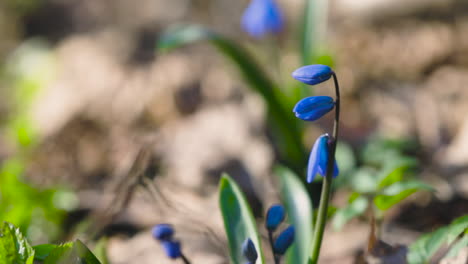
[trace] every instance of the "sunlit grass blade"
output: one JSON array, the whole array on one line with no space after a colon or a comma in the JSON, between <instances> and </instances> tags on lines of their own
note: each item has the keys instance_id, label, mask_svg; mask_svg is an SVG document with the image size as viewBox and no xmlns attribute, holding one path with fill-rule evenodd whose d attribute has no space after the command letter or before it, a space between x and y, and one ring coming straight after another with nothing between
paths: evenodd
<instances>
[{"instance_id":1,"label":"sunlit grass blade","mask_svg":"<svg viewBox=\"0 0 468 264\"><path fill-rule=\"evenodd\" d=\"M76 241L63 244L58 246L50 252L46 259L44 260L44 264L67 264L72 263L95 264L101 264L97 258L94 255L80 240L76 240Z\"/></svg>"},{"instance_id":2,"label":"sunlit grass blade","mask_svg":"<svg viewBox=\"0 0 468 264\"><path fill-rule=\"evenodd\" d=\"M442 227L431 233L426 234L421 237L409 247L409 252L407 256L408 263L411 264L427 263L430 259L442 245L446 244L447 245L451 244L459 235L465 232L464 237L459 241L465 242L467 234L466 231L468 228L468 215L466 215L456 219L448 226ZM456 255L460 247L458 244L455 244L451 251L448 252L452 255Z\"/></svg>"},{"instance_id":3,"label":"sunlit grass blade","mask_svg":"<svg viewBox=\"0 0 468 264\"><path fill-rule=\"evenodd\" d=\"M431 186L419 181L413 180L412 181L400 182L395 183L387 187L378 195L374 199L374 204L381 210L387 210L393 206L417 191L422 190L432 191L433 189Z\"/></svg>"},{"instance_id":4,"label":"sunlit grass blade","mask_svg":"<svg viewBox=\"0 0 468 264\"><path fill-rule=\"evenodd\" d=\"M291 105L288 100L287 96L281 96L276 84L272 80L258 64L250 53L245 49L234 41L224 37L212 31L201 26L193 25L181 26L173 28L166 32L160 39L157 47L159 51L166 52L178 47L199 41L208 41L213 45L227 58L237 67L242 76L252 89L261 95L265 100L275 128L279 134L276 140L283 141L280 145L280 149L283 159L287 161L298 169L304 160L304 149L302 145L299 126L293 115L288 107Z\"/></svg>"},{"instance_id":5,"label":"sunlit grass blade","mask_svg":"<svg viewBox=\"0 0 468 264\"><path fill-rule=\"evenodd\" d=\"M250 238L253 242L258 252L257 264L264 263L263 256L261 250L261 245L252 213L250 208L243 194L237 184L228 175L224 174L220 180L219 189L219 204L223 218L229 245L229 249L232 263L237 264L245 263L242 253L242 244L246 238Z\"/></svg>"},{"instance_id":6,"label":"sunlit grass blade","mask_svg":"<svg viewBox=\"0 0 468 264\"><path fill-rule=\"evenodd\" d=\"M296 238L292 248L288 250L287 257L287 263L292 264L303 264L307 263L311 252L313 217L313 210L311 201L304 186L297 176L290 170L284 167L276 167L275 172L279 180L281 195L283 203L287 211L288 219L289 223L295 227L296 233Z\"/></svg>"}]
</instances>

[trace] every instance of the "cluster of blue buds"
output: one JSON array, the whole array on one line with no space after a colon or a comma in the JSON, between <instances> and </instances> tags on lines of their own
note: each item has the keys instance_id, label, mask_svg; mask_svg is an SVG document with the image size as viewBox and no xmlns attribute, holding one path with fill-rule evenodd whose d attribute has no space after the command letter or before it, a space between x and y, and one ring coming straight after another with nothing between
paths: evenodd
<instances>
[{"instance_id":1,"label":"cluster of blue buds","mask_svg":"<svg viewBox=\"0 0 468 264\"><path fill-rule=\"evenodd\" d=\"M293 111L298 118L306 121L313 121L317 120L335 108L335 102L333 98L328 96L313 96L302 99L298 102L294 108ZM311 183L314 179L317 173L324 177L326 176L327 170L327 165L329 157L330 137L328 134L322 134L315 142L313 146L309 157L307 175L307 182ZM298 69L292 73L293 78L306 84L311 85L315 85L321 83L330 79L334 74L333 70L329 67L325 65L308 65ZM338 175L338 167L335 160L333 174L334 177Z\"/></svg>"},{"instance_id":2,"label":"cluster of blue buds","mask_svg":"<svg viewBox=\"0 0 468 264\"><path fill-rule=\"evenodd\" d=\"M185 258L184 257L181 251L181 247L180 242L176 240L173 238L174 234L174 230L172 226L168 224L159 224L155 226L154 226L152 230L152 234L154 238L160 242L167 256L172 259L183 258Z\"/></svg>"},{"instance_id":3,"label":"cluster of blue buds","mask_svg":"<svg viewBox=\"0 0 468 264\"><path fill-rule=\"evenodd\" d=\"M269 33L278 33L282 30L284 22L283 21L283 16L280 9L275 2L275 0L252 0L250 4L245 11L243 15L241 23L244 30L250 35L255 38L260 38Z\"/></svg>"},{"instance_id":4,"label":"cluster of blue buds","mask_svg":"<svg viewBox=\"0 0 468 264\"><path fill-rule=\"evenodd\" d=\"M279 258L284 255L287 250L292 244L294 242L295 232L294 226L291 225L285 229L274 239L273 234L284 220L286 215L284 207L281 205L277 204L270 207L267 212L265 222L265 226L268 232L269 240L272 251L275 258L275 263L279 263ZM245 264L254 264L258 257L258 255L254 244L250 238L247 238L244 242L242 246L242 250L244 257L249 261Z\"/></svg>"}]
</instances>

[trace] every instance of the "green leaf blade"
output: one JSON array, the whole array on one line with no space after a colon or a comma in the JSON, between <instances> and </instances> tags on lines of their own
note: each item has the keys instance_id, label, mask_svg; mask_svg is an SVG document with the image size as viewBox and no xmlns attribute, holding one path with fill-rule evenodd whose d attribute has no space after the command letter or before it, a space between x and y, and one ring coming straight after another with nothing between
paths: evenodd
<instances>
[{"instance_id":1,"label":"green leaf blade","mask_svg":"<svg viewBox=\"0 0 468 264\"><path fill-rule=\"evenodd\" d=\"M17 229L13 224L7 222L3 222L0 229L0 260L5 263L24 264L32 264L34 259L34 251L20 231L18 227Z\"/></svg>"},{"instance_id":2,"label":"green leaf blade","mask_svg":"<svg viewBox=\"0 0 468 264\"><path fill-rule=\"evenodd\" d=\"M313 217L313 210L311 201L305 188L297 176L290 170L284 167L276 167L275 172L279 180L282 199L287 212L289 222L295 227L296 233L295 241L291 249L288 250L287 255L288 263L292 264L294 263L303 264L307 263L311 253Z\"/></svg>"},{"instance_id":3,"label":"green leaf blade","mask_svg":"<svg viewBox=\"0 0 468 264\"><path fill-rule=\"evenodd\" d=\"M398 203L417 191L424 190L432 191L433 189L431 186L419 181L413 180L412 181L398 182L393 184L382 190L381 194L377 195L374 199L374 204L381 210L387 210Z\"/></svg>"},{"instance_id":4,"label":"green leaf blade","mask_svg":"<svg viewBox=\"0 0 468 264\"><path fill-rule=\"evenodd\" d=\"M226 232L229 244L229 249L232 263L237 264L245 263L242 253L242 244L248 237L252 240L257 250L259 257L256 263L259 264L263 264L264 261L261 249L261 245L254 219L249 206L243 194L237 184L228 175L224 174L220 180L219 189L219 204L223 218Z\"/></svg>"}]
</instances>

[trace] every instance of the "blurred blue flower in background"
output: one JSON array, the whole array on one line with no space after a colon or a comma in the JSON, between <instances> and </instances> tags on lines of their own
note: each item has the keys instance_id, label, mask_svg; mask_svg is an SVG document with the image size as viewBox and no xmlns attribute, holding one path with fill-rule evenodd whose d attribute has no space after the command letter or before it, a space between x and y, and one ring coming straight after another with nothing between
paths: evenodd
<instances>
[{"instance_id":1,"label":"blurred blue flower in background","mask_svg":"<svg viewBox=\"0 0 468 264\"><path fill-rule=\"evenodd\" d=\"M327 165L328 161L329 143L328 145L329 135L327 134L323 134L315 142L309 157L307 175L307 182L309 183L313 181L317 172L324 177L326 176ZM335 159L334 167L333 176L337 176L339 172L337 164Z\"/></svg>"},{"instance_id":2,"label":"blurred blue flower in background","mask_svg":"<svg viewBox=\"0 0 468 264\"><path fill-rule=\"evenodd\" d=\"M277 33L281 31L284 23L282 14L280 9L275 2L275 0L252 0L250 4L245 11L243 15L241 23L244 30L253 37L258 38L262 37L268 33Z\"/></svg>"},{"instance_id":3,"label":"blurred blue flower in background","mask_svg":"<svg viewBox=\"0 0 468 264\"><path fill-rule=\"evenodd\" d=\"M276 229L281 223L284 220L285 216L285 210L283 206L279 204L277 204L270 207L267 212L265 224L267 230L272 231L276 230Z\"/></svg>"},{"instance_id":4,"label":"blurred blue flower in background","mask_svg":"<svg viewBox=\"0 0 468 264\"><path fill-rule=\"evenodd\" d=\"M180 242L178 241L173 241L169 240L167 241L162 241L161 243L166 254L169 258L174 259L181 257L181 249Z\"/></svg>"},{"instance_id":5,"label":"blurred blue flower in background","mask_svg":"<svg viewBox=\"0 0 468 264\"><path fill-rule=\"evenodd\" d=\"M171 240L173 236L174 232L174 230L172 226L168 224L159 224L155 226L154 226L152 230L153 237L158 240L162 240L160 241L167 240Z\"/></svg>"},{"instance_id":6,"label":"blurred blue flower in background","mask_svg":"<svg viewBox=\"0 0 468 264\"><path fill-rule=\"evenodd\" d=\"M247 263L255 263L258 257L258 254L256 250L255 246L253 242L250 238L248 238L243 242L242 247L242 252L245 258L250 262Z\"/></svg>"}]
</instances>

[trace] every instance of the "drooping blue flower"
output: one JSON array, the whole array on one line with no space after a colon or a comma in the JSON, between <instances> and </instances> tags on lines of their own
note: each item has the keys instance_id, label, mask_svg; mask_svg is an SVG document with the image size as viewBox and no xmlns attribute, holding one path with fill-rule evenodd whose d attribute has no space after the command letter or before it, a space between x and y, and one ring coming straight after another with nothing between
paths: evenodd
<instances>
[{"instance_id":1,"label":"drooping blue flower","mask_svg":"<svg viewBox=\"0 0 468 264\"><path fill-rule=\"evenodd\" d=\"M329 66L317 64L315 65L309 65L301 67L296 70L292 73L292 77L297 80L309 85L315 85L321 83L330 79L333 74L333 71Z\"/></svg>"},{"instance_id":2,"label":"drooping blue flower","mask_svg":"<svg viewBox=\"0 0 468 264\"><path fill-rule=\"evenodd\" d=\"M303 120L308 121L314 121L318 119L333 109L335 105L334 98L327 96L311 96L313 97L308 97L301 100L294 107L293 111L297 117Z\"/></svg>"},{"instance_id":3,"label":"drooping blue flower","mask_svg":"<svg viewBox=\"0 0 468 264\"><path fill-rule=\"evenodd\" d=\"M171 240L174 233L174 230L172 226L168 224L159 224L155 226L154 226L152 230L152 234L154 238L161 241L170 240Z\"/></svg>"},{"instance_id":4,"label":"drooping blue flower","mask_svg":"<svg viewBox=\"0 0 468 264\"><path fill-rule=\"evenodd\" d=\"M310 154L308 163L307 178L307 182L309 183L313 181L317 172L324 177L326 176L327 164L328 160L329 148L329 134L323 134L316 140ZM337 164L335 159L333 175L335 178L339 172Z\"/></svg>"},{"instance_id":5,"label":"drooping blue flower","mask_svg":"<svg viewBox=\"0 0 468 264\"><path fill-rule=\"evenodd\" d=\"M283 255L286 251L291 245L294 242L295 232L294 226L291 225L282 232L276 239L274 243L273 249L275 254Z\"/></svg>"},{"instance_id":6,"label":"drooping blue flower","mask_svg":"<svg viewBox=\"0 0 468 264\"><path fill-rule=\"evenodd\" d=\"M169 240L165 241L162 241L161 243L166 254L169 258L174 259L181 257L181 246L179 241L176 241Z\"/></svg>"},{"instance_id":7,"label":"drooping blue flower","mask_svg":"<svg viewBox=\"0 0 468 264\"><path fill-rule=\"evenodd\" d=\"M242 16L241 24L243 28L247 33L253 37L258 38L262 37L268 33L277 33L281 31L283 27L283 16L280 9L275 2L275 0L252 0Z\"/></svg>"},{"instance_id":8,"label":"drooping blue flower","mask_svg":"<svg viewBox=\"0 0 468 264\"><path fill-rule=\"evenodd\" d=\"M270 207L267 212L266 217L265 225L267 230L272 231L276 230L276 229L281 223L284 220L285 216L285 210L283 206L279 204L277 204Z\"/></svg>"},{"instance_id":9,"label":"drooping blue flower","mask_svg":"<svg viewBox=\"0 0 468 264\"><path fill-rule=\"evenodd\" d=\"M248 238L243 242L242 247L242 252L244 256L248 261L250 263L255 263L258 257L258 253L257 252L254 244L250 238Z\"/></svg>"}]
</instances>

